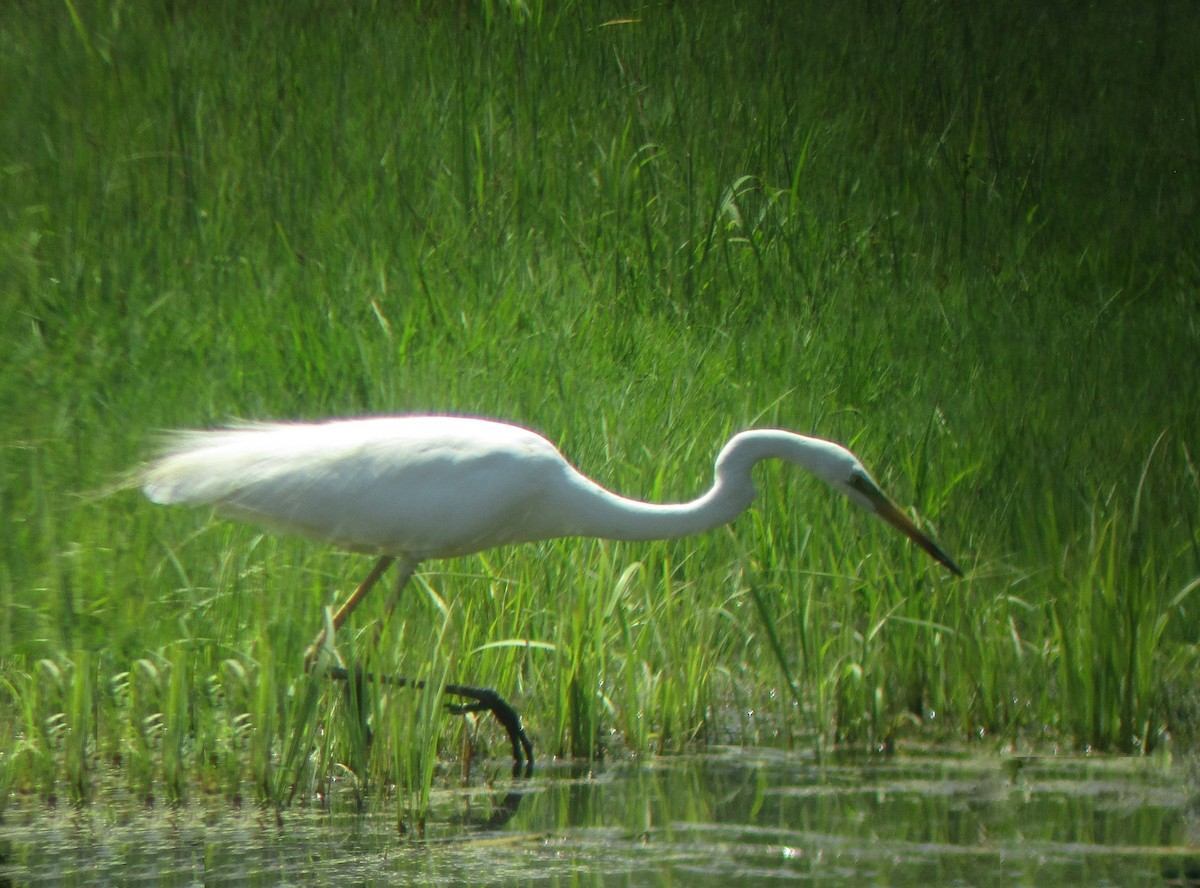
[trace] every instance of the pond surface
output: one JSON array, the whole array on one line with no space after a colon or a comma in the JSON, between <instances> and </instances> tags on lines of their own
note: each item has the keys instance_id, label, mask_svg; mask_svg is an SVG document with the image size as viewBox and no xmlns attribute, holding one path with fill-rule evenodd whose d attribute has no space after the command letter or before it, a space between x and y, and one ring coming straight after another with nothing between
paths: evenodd
<instances>
[{"instance_id":1,"label":"pond surface","mask_svg":"<svg viewBox=\"0 0 1200 888\"><path fill-rule=\"evenodd\" d=\"M836 759L819 766L799 752L720 750L703 755L594 765L590 771L546 765L530 781L501 780L495 789L448 790L436 797L424 837L400 836L395 810L363 815L286 810L279 824L273 812L159 808L120 815L98 807L63 812L10 806L0 830L0 885L311 885L354 886L471 884L732 886L797 881L816 886L1069 885L1159 886L1200 884L1200 830L1191 775L1142 759L921 754Z\"/></svg>"}]
</instances>

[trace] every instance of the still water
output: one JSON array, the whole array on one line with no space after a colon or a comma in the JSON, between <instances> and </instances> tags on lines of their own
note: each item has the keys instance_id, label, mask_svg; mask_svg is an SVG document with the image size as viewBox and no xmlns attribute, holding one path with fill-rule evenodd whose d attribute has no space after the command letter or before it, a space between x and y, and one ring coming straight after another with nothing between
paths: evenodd
<instances>
[{"instance_id":1,"label":"still water","mask_svg":"<svg viewBox=\"0 0 1200 888\"><path fill-rule=\"evenodd\" d=\"M594 765L585 769L546 765L528 782L501 778L493 788L443 791L434 802L423 838L398 835L396 810L362 815L296 810L284 812L281 823L270 812L215 810L196 805L117 814L95 808L52 812L10 806L0 827L0 885L341 886L428 885L641 885L730 886L799 881L813 886L1070 885L1144 886L1200 885L1200 807L1190 771L1141 760L1042 756L1024 758L936 753L837 759L820 765L800 753L738 749L693 756Z\"/></svg>"}]
</instances>

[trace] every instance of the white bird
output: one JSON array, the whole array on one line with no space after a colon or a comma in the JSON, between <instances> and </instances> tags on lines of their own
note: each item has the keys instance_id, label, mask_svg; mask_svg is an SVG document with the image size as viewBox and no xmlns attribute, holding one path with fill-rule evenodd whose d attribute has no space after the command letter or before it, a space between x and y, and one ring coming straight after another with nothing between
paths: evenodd
<instances>
[{"instance_id":1,"label":"white bird","mask_svg":"<svg viewBox=\"0 0 1200 888\"><path fill-rule=\"evenodd\" d=\"M334 420L317 423L266 423L178 433L161 456L142 471L139 480L145 494L156 503L211 504L225 515L380 556L369 575L337 612L331 624L336 632L394 560L401 569L391 603L422 560L470 554L502 545L566 537L591 537L618 540L668 539L699 533L733 521L757 495L750 472L757 462L774 457L802 467L860 506L886 520L958 576L962 572L938 545L886 497L859 460L839 444L778 429L754 429L735 434L717 456L714 486L697 499L682 504L657 504L621 497L582 475L545 437L517 425L477 418L418 415ZM307 653L310 664L326 635L323 630Z\"/></svg>"}]
</instances>

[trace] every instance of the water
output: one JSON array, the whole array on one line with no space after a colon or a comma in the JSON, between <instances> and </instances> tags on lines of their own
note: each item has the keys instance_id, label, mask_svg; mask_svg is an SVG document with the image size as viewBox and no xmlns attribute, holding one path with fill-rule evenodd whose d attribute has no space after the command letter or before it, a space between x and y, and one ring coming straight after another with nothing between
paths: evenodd
<instances>
[{"instance_id":1,"label":"water","mask_svg":"<svg viewBox=\"0 0 1200 888\"><path fill-rule=\"evenodd\" d=\"M1200 885L1200 830L1192 807L1195 794L1186 774L1140 759L909 754L885 758L843 758L820 766L797 752L726 750L697 756L595 765L591 771L549 766L528 782L500 781L496 789L448 790L437 795L424 836L399 835L395 810L365 815L287 811L279 824L272 812L187 807L115 812L97 807L66 812L11 806L0 829L0 885L163 885L184 886L580 884L726 886L798 881L815 886L1070 885Z\"/></svg>"}]
</instances>

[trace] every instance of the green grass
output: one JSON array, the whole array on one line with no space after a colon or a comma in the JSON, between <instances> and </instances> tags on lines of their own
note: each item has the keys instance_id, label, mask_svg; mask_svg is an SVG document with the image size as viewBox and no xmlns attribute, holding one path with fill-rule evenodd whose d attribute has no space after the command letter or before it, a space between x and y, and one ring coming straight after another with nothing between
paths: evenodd
<instances>
[{"instance_id":1,"label":"green grass","mask_svg":"<svg viewBox=\"0 0 1200 888\"><path fill-rule=\"evenodd\" d=\"M914 734L1146 752L1188 719L1200 570L1200 424L1191 387L1200 376L1200 131L1195 18L1187 4L1164 1L1148 11L1083 6L1056 17L1035 3L999 8L750 5L170 3L69 0L0 14L0 405L0 781L5 799L188 798L200 792L283 804L351 785L373 797L397 792L405 822L420 822L439 760L504 772L505 737L485 719L443 717L437 695L370 688L363 703L379 742L368 747L341 688L301 677L301 656L334 592L346 593L369 566L360 558L149 503L118 481L153 452L158 430L228 421L434 410L502 417L545 431L581 469L618 491L653 499L688 499L708 484L716 450L739 427L774 424L850 444L896 499L914 508L969 574L958 582L875 521L782 465L759 469L760 501L727 532L654 545L561 541L428 565L378 644L369 612L338 639L346 659L430 680L494 685L522 711L541 756L667 752L705 741L889 746Z\"/></svg>"}]
</instances>

